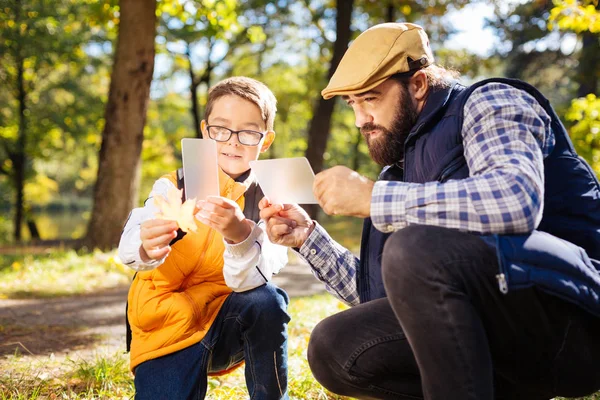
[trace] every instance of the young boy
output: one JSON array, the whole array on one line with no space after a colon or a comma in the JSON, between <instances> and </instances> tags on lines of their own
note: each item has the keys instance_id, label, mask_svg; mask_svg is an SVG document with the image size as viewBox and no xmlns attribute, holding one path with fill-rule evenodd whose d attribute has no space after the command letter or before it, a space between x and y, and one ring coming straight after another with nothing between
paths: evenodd
<instances>
[{"instance_id":1,"label":"young boy","mask_svg":"<svg viewBox=\"0 0 600 400\"><path fill-rule=\"evenodd\" d=\"M123 232L119 246L119 255L125 264L138 271L130 288L128 299L128 317L132 329L131 368L135 375L136 399L204 399L207 389L207 374L223 374L245 362L245 375L249 397L253 399L287 399L287 325L289 318L287 311L288 294L268 281L287 261L286 249L269 242L259 221L258 202L262 195L250 170L249 162L268 149L275 137L273 126L276 109L276 98L264 84L246 77L232 77L218 83L210 89L204 119L201 123L204 138L215 140L217 145L221 197L214 196L197 203L197 230L183 234L176 221L155 219L158 209L152 197L163 196L166 200L168 191L176 189L178 181L176 171L157 179L144 206L133 210Z\"/></svg>"}]
</instances>

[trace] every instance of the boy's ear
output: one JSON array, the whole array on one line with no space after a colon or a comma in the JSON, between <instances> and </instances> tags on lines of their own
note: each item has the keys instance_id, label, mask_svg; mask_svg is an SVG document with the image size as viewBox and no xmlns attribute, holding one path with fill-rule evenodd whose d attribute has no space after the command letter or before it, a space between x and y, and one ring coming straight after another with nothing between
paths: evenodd
<instances>
[{"instance_id":1,"label":"boy's ear","mask_svg":"<svg viewBox=\"0 0 600 400\"><path fill-rule=\"evenodd\" d=\"M271 145L274 140L276 135L274 131L269 131L265 134L265 138L261 147L260 152L262 153L267 151Z\"/></svg>"},{"instance_id":2,"label":"boy's ear","mask_svg":"<svg viewBox=\"0 0 600 400\"><path fill-rule=\"evenodd\" d=\"M208 138L207 131L206 132L206 127L207 125L206 120L202 119L200 123L201 127L201 131L204 139Z\"/></svg>"}]
</instances>

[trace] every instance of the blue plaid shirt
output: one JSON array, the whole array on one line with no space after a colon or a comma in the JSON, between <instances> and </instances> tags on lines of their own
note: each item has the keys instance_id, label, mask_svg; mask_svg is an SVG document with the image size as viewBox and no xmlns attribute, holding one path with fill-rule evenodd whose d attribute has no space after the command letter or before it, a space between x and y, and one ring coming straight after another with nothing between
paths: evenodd
<instances>
[{"instance_id":1,"label":"blue plaid shirt","mask_svg":"<svg viewBox=\"0 0 600 400\"><path fill-rule=\"evenodd\" d=\"M445 182L411 183L392 181L379 181L375 183L371 201L371 216L374 227L383 232L392 232L412 224L432 225L483 234L505 234L530 232L538 226L542 217L544 190L544 176L543 161L552 151L555 141L548 114L531 95L506 84L490 83L475 89L465 104L462 134L465 158L470 172L469 178ZM318 225L299 250L300 255L309 263L316 277L325 283L328 291L346 303L352 305L359 304L359 299L355 277L360 261L348 250L333 240L323 228Z\"/></svg>"}]
</instances>

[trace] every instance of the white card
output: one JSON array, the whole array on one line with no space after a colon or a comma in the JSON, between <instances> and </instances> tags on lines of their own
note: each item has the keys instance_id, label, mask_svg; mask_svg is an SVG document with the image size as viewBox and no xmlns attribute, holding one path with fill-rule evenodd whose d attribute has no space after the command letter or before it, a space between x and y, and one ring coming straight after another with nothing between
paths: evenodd
<instances>
[{"instance_id":1,"label":"white card","mask_svg":"<svg viewBox=\"0 0 600 400\"><path fill-rule=\"evenodd\" d=\"M306 204L318 204L313 194L314 173L308 161L304 156L297 158L286 158L263 160L250 161L250 166L257 178L260 186L264 194L269 198L272 203L278 203L287 204L291 203Z\"/></svg>"},{"instance_id":2,"label":"white card","mask_svg":"<svg viewBox=\"0 0 600 400\"><path fill-rule=\"evenodd\" d=\"M220 196L219 186L217 156L216 142L210 139L188 138L181 139L182 158L186 199L196 198L196 200L204 200L208 196L212 195L216 196Z\"/></svg>"}]
</instances>

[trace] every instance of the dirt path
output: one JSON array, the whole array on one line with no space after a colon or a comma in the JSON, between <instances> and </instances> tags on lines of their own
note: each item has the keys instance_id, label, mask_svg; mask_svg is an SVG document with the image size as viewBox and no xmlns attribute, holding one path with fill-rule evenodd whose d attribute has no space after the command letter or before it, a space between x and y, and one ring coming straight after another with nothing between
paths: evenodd
<instances>
[{"instance_id":1,"label":"dirt path","mask_svg":"<svg viewBox=\"0 0 600 400\"><path fill-rule=\"evenodd\" d=\"M128 287L124 286L90 294L48 299L0 299L0 371L4 360L17 352L28 358L59 357L68 357L72 359L85 358L100 351L112 354L125 350L125 306ZM282 272L274 278L275 283L287 290L288 294L293 297L310 295L324 291L323 285L314 278L305 264L287 265Z\"/></svg>"}]
</instances>

